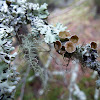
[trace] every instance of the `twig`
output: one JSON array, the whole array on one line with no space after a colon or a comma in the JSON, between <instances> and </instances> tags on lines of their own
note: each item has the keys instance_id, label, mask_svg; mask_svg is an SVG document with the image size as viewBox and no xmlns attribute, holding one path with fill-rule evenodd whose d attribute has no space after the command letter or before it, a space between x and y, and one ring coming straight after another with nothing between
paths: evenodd
<instances>
[{"instance_id":1,"label":"twig","mask_svg":"<svg viewBox=\"0 0 100 100\"><path fill-rule=\"evenodd\" d=\"M53 51L51 51L51 52L45 65L45 68L48 68L53 58L51 56L53 55Z\"/></svg>"},{"instance_id":2,"label":"twig","mask_svg":"<svg viewBox=\"0 0 100 100\"><path fill-rule=\"evenodd\" d=\"M44 85L45 87L47 83L49 79L48 77L50 76L48 76L49 74L48 68L53 58L52 59L53 51L52 49L50 53L50 54L46 63L44 66L44 70L45 80Z\"/></svg>"},{"instance_id":3,"label":"twig","mask_svg":"<svg viewBox=\"0 0 100 100\"><path fill-rule=\"evenodd\" d=\"M99 98L99 89L95 88L94 99L94 100L98 100Z\"/></svg>"},{"instance_id":4,"label":"twig","mask_svg":"<svg viewBox=\"0 0 100 100\"><path fill-rule=\"evenodd\" d=\"M23 79L23 83L21 89L20 99L18 100L23 100L25 87L26 83L27 76L28 76L30 71L30 67L27 67L27 69Z\"/></svg>"},{"instance_id":5,"label":"twig","mask_svg":"<svg viewBox=\"0 0 100 100\"><path fill-rule=\"evenodd\" d=\"M94 100L98 100L99 99L99 95L100 91L99 89L95 88L94 99ZM94 80L98 74L97 71L94 71L93 75L91 76Z\"/></svg>"},{"instance_id":6,"label":"twig","mask_svg":"<svg viewBox=\"0 0 100 100\"><path fill-rule=\"evenodd\" d=\"M73 100L72 96L73 94L77 96L79 99L79 100L86 100L86 96L85 96L84 92L80 91L80 90L77 84L76 85L76 80L78 76L77 73L78 75L79 68L79 64L78 66L77 62L76 60L75 65L72 69L72 73L69 87L69 99L67 100ZM74 91L74 89L75 89L75 90ZM83 98L84 98L85 99L83 99Z\"/></svg>"},{"instance_id":7,"label":"twig","mask_svg":"<svg viewBox=\"0 0 100 100\"><path fill-rule=\"evenodd\" d=\"M78 100L86 100L86 96L84 92L80 90L78 85L75 83L74 86L75 89L74 94L76 96L80 99Z\"/></svg>"}]
</instances>

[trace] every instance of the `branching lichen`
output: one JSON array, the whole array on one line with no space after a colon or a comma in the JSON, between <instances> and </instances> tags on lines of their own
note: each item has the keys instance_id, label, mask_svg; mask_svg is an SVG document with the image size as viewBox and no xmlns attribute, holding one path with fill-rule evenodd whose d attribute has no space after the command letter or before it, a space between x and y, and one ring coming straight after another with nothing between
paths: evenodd
<instances>
[{"instance_id":1,"label":"branching lichen","mask_svg":"<svg viewBox=\"0 0 100 100\"><path fill-rule=\"evenodd\" d=\"M28 34L28 35L23 37L22 40L22 46L21 47L24 55L25 61L27 61L29 67L30 67L34 70L35 74L37 74L37 72L43 81L44 76L43 78L43 72L42 68L39 64L38 59L39 61L38 56L38 50L37 49L39 48L39 44L40 40L39 42L35 37L34 34Z\"/></svg>"}]
</instances>

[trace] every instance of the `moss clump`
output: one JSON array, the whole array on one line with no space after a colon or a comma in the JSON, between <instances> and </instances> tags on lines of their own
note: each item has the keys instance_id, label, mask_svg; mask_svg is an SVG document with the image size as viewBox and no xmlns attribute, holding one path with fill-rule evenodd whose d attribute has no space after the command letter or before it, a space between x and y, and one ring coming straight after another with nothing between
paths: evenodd
<instances>
[{"instance_id":1,"label":"moss clump","mask_svg":"<svg viewBox=\"0 0 100 100\"><path fill-rule=\"evenodd\" d=\"M88 100L94 100L94 96L95 88L95 82L94 84L95 79L94 81L90 76L89 78L85 77L84 76L78 84L81 90L85 92L83 93L85 93ZM100 99L100 98L99 97L99 99Z\"/></svg>"}]
</instances>

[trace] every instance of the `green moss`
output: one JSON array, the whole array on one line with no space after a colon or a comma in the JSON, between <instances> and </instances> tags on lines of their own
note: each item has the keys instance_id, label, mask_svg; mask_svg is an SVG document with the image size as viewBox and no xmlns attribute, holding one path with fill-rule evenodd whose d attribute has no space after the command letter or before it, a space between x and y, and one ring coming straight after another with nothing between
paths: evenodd
<instances>
[{"instance_id":1,"label":"green moss","mask_svg":"<svg viewBox=\"0 0 100 100\"><path fill-rule=\"evenodd\" d=\"M95 79L94 81L90 76L89 78L85 77L83 77L79 83L80 84L78 84L81 90L84 91L85 95L86 94L88 100L94 100L94 96L95 88L95 82L94 84Z\"/></svg>"},{"instance_id":2,"label":"green moss","mask_svg":"<svg viewBox=\"0 0 100 100\"><path fill-rule=\"evenodd\" d=\"M52 83L52 87L50 84L49 89L49 90L46 96L46 100L58 100L59 97L61 93L63 88L62 87Z\"/></svg>"},{"instance_id":3,"label":"green moss","mask_svg":"<svg viewBox=\"0 0 100 100\"><path fill-rule=\"evenodd\" d=\"M17 100L17 99L20 95L21 88L21 84L17 87L15 95L15 100Z\"/></svg>"},{"instance_id":4,"label":"green moss","mask_svg":"<svg viewBox=\"0 0 100 100\"><path fill-rule=\"evenodd\" d=\"M27 93L27 95L24 95L24 96L23 100L37 100L32 98L35 98L33 96L33 92L29 93L31 92Z\"/></svg>"}]
</instances>

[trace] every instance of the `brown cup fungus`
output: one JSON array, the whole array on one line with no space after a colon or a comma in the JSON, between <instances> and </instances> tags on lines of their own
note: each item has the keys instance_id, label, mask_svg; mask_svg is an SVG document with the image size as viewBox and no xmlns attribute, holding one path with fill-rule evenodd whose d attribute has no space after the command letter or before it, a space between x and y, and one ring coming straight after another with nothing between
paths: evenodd
<instances>
[{"instance_id":1,"label":"brown cup fungus","mask_svg":"<svg viewBox=\"0 0 100 100\"><path fill-rule=\"evenodd\" d=\"M97 43L95 42L91 42L90 46L91 44L91 48L96 49L97 49Z\"/></svg>"},{"instance_id":2,"label":"brown cup fungus","mask_svg":"<svg viewBox=\"0 0 100 100\"><path fill-rule=\"evenodd\" d=\"M61 43L62 42L66 42L70 40L67 38L60 38Z\"/></svg>"},{"instance_id":3,"label":"brown cup fungus","mask_svg":"<svg viewBox=\"0 0 100 100\"><path fill-rule=\"evenodd\" d=\"M64 54L66 52L65 47L66 46L62 46L59 53L62 54Z\"/></svg>"},{"instance_id":4,"label":"brown cup fungus","mask_svg":"<svg viewBox=\"0 0 100 100\"><path fill-rule=\"evenodd\" d=\"M65 43L65 50L69 53L73 53L76 49L76 47L73 42L69 41Z\"/></svg>"},{"instance_id":5,"label":"brown cup fungus","mask_svg":"<svg viewBox=\"0 0 100 100\"><path fill-rule=\"evenodd\" d=\"M61 45L62 46L60 41L56 41L55 43L54 41L54 46L56 50L57 51L61 49Z\"/></svg>"},{"instance_id":6,"label":"brown cup fungus","mask_svg":"<svg viewBox=\"0 0 100 100\"><path fill-rule=\"evenodd\" d=\"M61 42L69 41L69 38L67 38L71 36L69 32L65 31L62 32L60 32L59 35Z\"/></svg>"},{"instance_id":7,"label":"brown cup fungus","mask_svg":"<svg viewBox=\"0 0 100 100\"><path fill-rule=\"evenodd\" d=\"M73 35L72 37L71 35L70 41L76 44L76 42L77 44L79 39L77 35Z\"/></svg>"},{"instance_id":8,"label":"brown cup fungus","mask_svg":"<svg viewBox=\"0 0 100 100\"><path fill-rule=\"evenodd\" d=\"M59 35L60 38L65 38L70 36L70 33L66 31L62 31L64 32L60 32Z\"/></svg>"}]
</instances>

